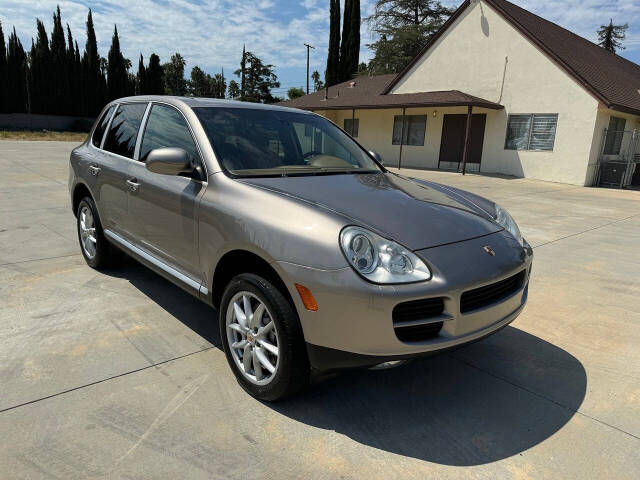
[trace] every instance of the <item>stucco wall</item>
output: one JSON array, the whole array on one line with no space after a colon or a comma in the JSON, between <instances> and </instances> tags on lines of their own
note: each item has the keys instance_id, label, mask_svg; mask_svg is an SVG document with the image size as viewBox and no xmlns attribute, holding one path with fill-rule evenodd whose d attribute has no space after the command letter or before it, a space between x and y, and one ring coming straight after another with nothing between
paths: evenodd
<instances>
[{"instance_id":1,"label":"stucco wall","mask_svg":"<svg viewBox=\"0 0 640 480\"><path fill-rule=\"evenodd\" d=\"M444 114L466 114L466 107L450 107L448 108L406 108L406 115L427 115L424 146L418 146L402 145L402 167L411 168L438 168L438 163ZM386 165L393 166L398 166L400 147L392 144L394 117L403 113L401 108L368 110L356 110L355 118L359 119L359 133L356 140L368 149L376 151L382 155ZM353 117L351 110L328 111L317 112L328 118L342 128L344 124L344 119ZM473 113L486 113L490 110L476 109Z\"/></svg>"},{"instance_id":2,"label":"stucco wall","mask_svg":"<svg viewBox=\"0 0 640 480\"><path fill-rule=\"evenodd\" d=\"M394 89L392 93L408 93L424 91L458 90L502 104L506 108L501 111L488 111L481 171L502 173L539 179L583 185L587 176L587 168L592 148L598 101L483 1L468 8L440 38ZM558 113L558 124L553 152L515 151L504 149L507 118L509 113ZM436 135L432 130L429 137ZM439 136L436 143L439 149Z\"/></svg>"}]
</instances>

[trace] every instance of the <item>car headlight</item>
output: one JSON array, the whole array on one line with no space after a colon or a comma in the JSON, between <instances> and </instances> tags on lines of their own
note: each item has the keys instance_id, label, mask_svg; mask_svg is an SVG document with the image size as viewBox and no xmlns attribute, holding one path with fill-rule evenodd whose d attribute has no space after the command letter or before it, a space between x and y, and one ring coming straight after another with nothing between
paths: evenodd
<instances>
[{"instance_id":1,"label":"car headlight","mask_svg":"<svg viewBox=\"0 0 640 480\"><path fill-rule=\"evenodd\" d=\"M497 223L510 233L518 242L522 246L524 246L524 240L522 235L516 223L509 213L503 208L496 204L496 214L494 218Z\"/></svg>"},{"instance_id":2,"label":"car headlight","mask_svg":"<svg viewBox=\"0 0 640 480\"><path fill-rule=\"evenodd\" d=\"M343 229L340 234L340 244L345 255L352 267L362 276L375 283L408 283L429 280L431 276L431 272L424 262L412 252L398 244L360 227L348 226Z\"/></svg>"}]
</instances>

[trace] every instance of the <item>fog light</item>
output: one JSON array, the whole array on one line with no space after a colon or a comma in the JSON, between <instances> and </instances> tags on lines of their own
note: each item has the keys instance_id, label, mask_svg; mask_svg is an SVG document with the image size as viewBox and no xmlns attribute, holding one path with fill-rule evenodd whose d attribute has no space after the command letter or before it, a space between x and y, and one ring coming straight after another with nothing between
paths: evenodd
<instances>
[{"instance_id":1,"label":"fog light","mask_svg":"<svg viewBox=\"0 0 640 480\"><path fill-rule=\"evenodd\" d=\"M296 283L295 286L297 290L306 309L312 311L318 311L318 306L310 290L306 287L302 285Z\"/></svg>"}]
</instances>

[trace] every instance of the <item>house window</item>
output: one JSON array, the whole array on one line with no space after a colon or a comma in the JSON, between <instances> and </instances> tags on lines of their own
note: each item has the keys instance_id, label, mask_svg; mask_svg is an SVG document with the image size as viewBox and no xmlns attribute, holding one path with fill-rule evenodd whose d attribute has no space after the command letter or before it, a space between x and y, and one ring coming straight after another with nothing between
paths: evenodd
<instances>
[{"instance_id":1,"label":"house window","mask_svg":"<svg viewBox=\"0 0 640 480\"><path fill-rule=\"evenodd\" d=\"M423 146L424 143L427 115L398 115L394 117L394 122L392 144L395 145L400 145L400 144L416 146ZM404 130L404 140L401 142L402 133Z\"/></svg>"},{"instance_id":2,"label":"house window","mask_svg":"<svg viewBox=\"0 0 640 480\"><path fill-rule=\"evenodd\" d=\"M359 123L359 119L357 118L354 119L350 118L345 118L344 121L344 131L348 133L353 137L356 138L358 137Z\"/></svg>"},{"instance_id":3,"label":"house window","mask_svg":"<svg viewBox=\"0 0 640 480\"><path fill-rule=\"evenodd\" d=\"M623 118L611 116L607 132L603 153L606 155L617 155L620 153L626 122L627 121Z\"/></svg>"},{"instance_id":4,"label":"house window","mask_svg":"<svg viewBox=\"0 0 640 480\"><path fill-rule=\"evenodd\" d=\"M517 115L509 115L508 120L505 145L505 149L512 150L521 150L552 151L554 145L558 114L519 114Z\"/></svg>"}]
</instances>

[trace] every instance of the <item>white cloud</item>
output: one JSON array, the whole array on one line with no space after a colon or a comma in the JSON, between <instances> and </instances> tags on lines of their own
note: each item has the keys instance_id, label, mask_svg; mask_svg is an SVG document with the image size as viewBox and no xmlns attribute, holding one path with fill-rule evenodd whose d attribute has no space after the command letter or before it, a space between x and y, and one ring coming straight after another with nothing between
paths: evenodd
<instances>
[{"instance_id":1,"label":"white cloud","mask_svg":"<svg viewBox=\"0 0 640 480\"><path fill-rule=\"evenodd\" d=\"M316 46L311 55L311 69L323 71L327 52L329 21L329 0L259 0L255 2L238 2L231 0L137 0L128 1L104 0L91 2L86 0L41 0L30 2L23 0L3 0L0 17L6 36L14 24L27 50L30 46L31 37L35 35L35 17L43 19L49 34L52 26L52 14L58 3L62 9L63 22L69 23L82 51L85 41L85 24L88 8L92 6L101 55L106 57L111 41L113 26L117 24L123 51L136 68L138 55L142 53L147 60L150 53L156 52L165 62L173 52L179 51L188 61L188 69L197 64L209 71L218 71L223 65L228 76L238 66L243 44L266 62L275 64L284 86L298 85L305 75L306 53L303 43L310 43ZM617 23L629 22L625 54L636 51L640 57L640 9L636 0L520 0L518 4L591 40L596 40L595 30L611 18ZM367 61L372 53L365 47L375 39L364 23L361 29L361 60ZM362 19L373 13L375 0L361 0ZM444 4L451 6L458 5L454 0L444 0Z\"/></svg>"}]
</instances>

